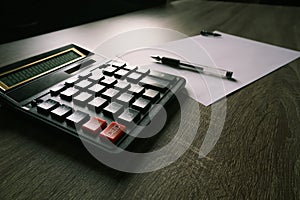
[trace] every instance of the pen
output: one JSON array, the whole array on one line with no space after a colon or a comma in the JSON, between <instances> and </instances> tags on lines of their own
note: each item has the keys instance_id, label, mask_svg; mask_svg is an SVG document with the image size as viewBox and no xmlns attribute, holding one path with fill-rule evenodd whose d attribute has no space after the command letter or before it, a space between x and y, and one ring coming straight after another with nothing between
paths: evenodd
<instances>
[{"instance_id":1,"label":"pen","mask_svg":"<svg viewBox=\"0 0 300 200\"><path fill-rule=\"evenodd\" d=\"M199 33L203 36L207 36L220 37L221 35L222 34L207 31L203 30Z\"/></svg>"},{"instance_id":2,"label":"pen","mask_svg":"<svg viewBox=\"0 0 300 200\"><path fill-rule=\"evenodd\" d=\"M212 67L203 65L193 64L188 63L175 59L167 57L153 56L150 57L157 61L172 67L184 69L190 69L195 70L195 69L203 73L206 73L222 77L223 78L232 79L233 72L229 71L219 68Z\"/></svg>"}]
</instances>

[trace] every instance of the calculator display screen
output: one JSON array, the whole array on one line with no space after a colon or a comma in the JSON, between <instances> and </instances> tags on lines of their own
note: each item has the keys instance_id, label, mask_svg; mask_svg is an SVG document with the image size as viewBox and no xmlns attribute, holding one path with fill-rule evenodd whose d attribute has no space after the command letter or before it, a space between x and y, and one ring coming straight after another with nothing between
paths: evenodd
<instances>
[{"instance_id":1,"label":"calculator display screen","mask_svg":"<svg viewBox=\"0 0 300 200\"><path fill-rule=\"evenodd\" d=\"M75 48L71 48L60 52L41 59L35 61L5 72L0 74L0 88L5 91L12 88L32 80L64 66L80 59L86 56Z\"/></svg>"}]
</instances>

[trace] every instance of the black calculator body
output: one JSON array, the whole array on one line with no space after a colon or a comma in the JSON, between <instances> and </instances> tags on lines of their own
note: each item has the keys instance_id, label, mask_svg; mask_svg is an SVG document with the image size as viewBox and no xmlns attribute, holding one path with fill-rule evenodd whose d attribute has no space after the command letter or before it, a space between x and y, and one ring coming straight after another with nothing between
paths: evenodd
<instances>
[{"instance_id":1,"label":"black calculator body","mask_svg":"<svg viewBox=\"0 0 300 200\"><path fill-rule=\"evenodd\" d=\"M4 67L0 67L0 90L2 102L22 112L74 136L78 137L102 149L113 152L117 149L126 149L151 121L152 117L159 114L161 108L167 105L185 85L185 80L180 77L156 71L151 69L113 60L109 60L74 44L65 46Z\"/></svg>"}]
</instances>

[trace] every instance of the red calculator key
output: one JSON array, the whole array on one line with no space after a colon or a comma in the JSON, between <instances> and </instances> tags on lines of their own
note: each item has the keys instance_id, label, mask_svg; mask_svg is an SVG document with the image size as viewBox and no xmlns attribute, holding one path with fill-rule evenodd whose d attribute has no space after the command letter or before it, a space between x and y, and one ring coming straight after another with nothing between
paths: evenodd
<instances>
[{"instance_id":1,"label":"red calculator key","mask_svg":"<svg viewBox=\"0 0 300 200\"><path fill-rule=\"evenodd\" d=\"M106 120L100 119L102 118L92 117L88 122L82 125L82 130L85 132L89 133L93 135L95 135L102 131L106 126L107 124Z\"/></svg>"},{"instance_id":2,"label":"red calculator key","mask_svg":"<svg viewBox=\"0 0 300 200\"><path fill-rule=\"evenodd\" d=\"M101 132L99 136L101 137L105 137L110 140L110 141L114 143L122 136L126 129L126 127L125 126L115 122L111 122L108 127Z\"/></svg>"}]
</instances>

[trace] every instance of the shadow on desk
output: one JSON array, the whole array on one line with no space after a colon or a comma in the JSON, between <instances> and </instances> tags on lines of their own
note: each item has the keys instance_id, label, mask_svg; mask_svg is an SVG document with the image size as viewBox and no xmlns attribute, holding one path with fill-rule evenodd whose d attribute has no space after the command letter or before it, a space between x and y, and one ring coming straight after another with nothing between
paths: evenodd
<instances>
[{"instance_id":1,"label":"shadow on desk","mask_svg":"<svg viewBox=\"0 0 300 200\"><path fill-rule=\"evenodd\" d=\"M70 135L63 133L56 129L39 121L31 119L6 107L1 107L0 112L1 130L0 135L2 139L0 142L0 149L10 147L12 148L10 152L2 156L10 157L14 154L18 154L18 157L27 156L27 161L36 159L39 156L39 159L49 159L59 161L55 164L61 165L68 164L68 162L73 161L85 166L93 170L101 172L109 176L117 178L120 176L125 177L127 173L119 172L102 164L98 161L85 149L80 140ZM44 154L42 157L38 154ZM2 149L0 153L4 153ZM31 150L27 151L29 147ZM32 155L31 158L28 153ZM5 160L7 158L1 158ZM26 167L25 163L23 167Z\"/></svg>"}]
</instances>

